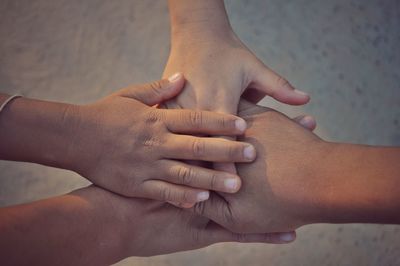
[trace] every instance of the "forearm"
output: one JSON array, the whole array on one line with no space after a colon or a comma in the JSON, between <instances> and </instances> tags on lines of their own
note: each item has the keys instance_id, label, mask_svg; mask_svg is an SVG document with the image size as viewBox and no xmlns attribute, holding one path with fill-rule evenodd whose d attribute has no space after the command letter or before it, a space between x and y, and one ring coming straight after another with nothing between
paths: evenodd
<instances>
[{"instance_id":1,"label":"forearm","mask_svg":"<svg viewBox=\"0 0 400 266\"><path fill-rule=\"evenodd\" d=\"M85 190L85 196L71 194L27 204L0 209L0 260L3 265L108 265L121 259L118 227L115 231L112 218L104 219L105 210L98 210L98 206L91 195Z\"/></svg>"},{"instance_id":2,"label":"forearm","mask_svg":"<svg viewBox=\"0 0 400 266\"><path fill-rule=\"evenodd\" d=\"M67 169L71 168L70 163L70 151L73 140L74 132L74 128L71 116L72 105L34 100L23 98L18 98L10 102L6 106L0 114L0 159L4 160L8 160L32 162Z\"/></svg>"},{"instance_id":3,"label":"forearm","mask_svg":"<svg viewBox=\"0 0 400 266\"><path fill-rule=\"evenodd\" d=\"M396 148L364 146L362 145L338 144L329 144L331 148L328 155L319 167L319 175L325 183L322 189L322 193L321 208L318 222L341 223L354 223L358 222L367 223L387 223L400 224L400 149Z\"/></svg>"}]
</instances>

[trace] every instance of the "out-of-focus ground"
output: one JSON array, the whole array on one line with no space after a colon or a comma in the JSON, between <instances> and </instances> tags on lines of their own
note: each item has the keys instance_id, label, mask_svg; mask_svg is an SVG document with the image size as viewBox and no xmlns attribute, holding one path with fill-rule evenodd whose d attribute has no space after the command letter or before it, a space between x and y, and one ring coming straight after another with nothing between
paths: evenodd
<instances>
[{"instance_id":1,"label":"out-of-focus ground","mask_svg":"<svg viewBox=\"0 0 400 266\"><path fill-rule=\"evenodd\" d=\"M233 27L242 40L268 65L286 77L296 86L312 94L311 104L301 108L286 107L267 99L263 103L292 115L307 112L318 119L318 134L329 140L369 144L400 145L400 2L396 0L336 0L332 1L280 0L255 0L251 1L227 1L227 7ZM169 52L169 25L166 1L126 0L111 1L103 0L1 0L0 8L0 91L8 93L21 93L27 96L50 100L77 103L90 102L128 84L149 81L160 77ZM400 226L377 225L313 225L298 230L298 241L290 245L234 244L219 244L200 250L150 258L129 258L117 265L334 265L400 265ZM0 162L0 206L25 202L60 194L88 184L84 179L73 173L25 163Z\"/></svg>"}]
</instances>

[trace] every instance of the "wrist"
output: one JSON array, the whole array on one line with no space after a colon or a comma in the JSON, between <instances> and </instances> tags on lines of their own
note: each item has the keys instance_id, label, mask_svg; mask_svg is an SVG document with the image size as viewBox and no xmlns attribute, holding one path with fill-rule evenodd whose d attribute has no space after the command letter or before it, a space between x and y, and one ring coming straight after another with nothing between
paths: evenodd
<instances>
[{"instance_id":1,"label":"wrist","mask_svg":"<svg viewBox=\"0 0 400 266\"><path fill-rule=\"evenodd\" d=\"M73 196L77 201L81 201L80 205L82 210L77 218L80 221L81 227L86 227L90 228L89 236L93 241L88 241L88 251L92 250L95 258L102 262L106 261L110 264L129 256L129 252L126 245L127 241L126 236L129 231L128 227L132 230L133 225L125 223L122 221L120 212L118 210L123 208L123 203L121 207L115 200L114 197L119 197L111 193L93 185L85 188L76 190L65 196Z\"/></svg>"},{"instance_id":2,"label":"wrist","mask_svg":"<svg viewBox=\"0 0 400 266\"><path fill-rule=\"evenodd\" d=\"M302 190L297 189L297 193L301 195L299 199L302 203L301 208L297 208L299 213L297 215L301 225L327 222L332 214L332 196L332 186L330 178L327 174L329 171L328 167L336 167L330 162L333 152L334 154L337 148L336 144L328 142L319 139L314 145L310 145L310 152L308 153L308 157L306 161L305 175L303 179Z\"/></svg>"},{"instance_id":3,"label":"wrist","mask_svg":"<svg viewBox=\"0 0 400 266\"><path fill-rule=\"evenodd\" d=\"M62 168L68 169L69 163L67 160L66 151L70 146L69 142L71 125L69 123L68 114L67 110L72 108L71 105L65 104L42 101L25 98L19 98L14 100L3 110L0 121L2 131L0 132L1 146L1 158L6 160L23 161L37 163Z\"/></svg>"},{"instance_id":4,"label":"wrist","mask_svg":"<svg viewBox=\"0 0 400 266\"><path fill-rule=\"evenodd\" d=\"M224 3L222 0L204 0L200 1L174 0L170 0L169 5L171 21L171 40L173 45L177 43L190 42L194 43L208 41L218 38L229 38L234 35L225 10Z\"/></svg>"},{"instance_id":5,"label":"wrist","mask_svg":"<svg viewBox=\"0 0 400 266\"><path fill-rule=\"evenodd\" d=\"M325 183L321 195L321 204L324 207L319 210L319 217L316 222L331 223L389 223L398 222L400 218L397 211L400 204L400 197L397 189L400 185L400 181L396 167L398 160L398 153L395 148L374 147L362 145L330 143L330 151L320 165L319 176Z\"/></svg>"}]
</instances>

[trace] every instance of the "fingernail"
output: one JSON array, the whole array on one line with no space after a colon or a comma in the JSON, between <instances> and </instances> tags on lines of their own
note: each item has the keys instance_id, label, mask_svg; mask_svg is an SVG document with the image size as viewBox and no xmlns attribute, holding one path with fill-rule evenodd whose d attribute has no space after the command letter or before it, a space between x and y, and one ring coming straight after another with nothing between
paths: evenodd
<instances>
[{"instance_id":1,"label":"fingernail","mask_svg":"<svg viewBox=\"0 0 400 266\"><path fill-rule=\"evenodd\" d=\"M226 179L224 182L224 184L225 188L226 188L231 191L236 191L239 184L237 179L229 178L231 179Z\"/></svg>"},{"instance_id":2,"label":"fingernail","mask_svg":"<svg viewBox=\"0 0 400 266\"><path fill-rule=\"evenodd\" d=\"M243 152L244 156L247 160L253 160L255 157L255 150L253 146L251 145L250 145L246 147Z\"/></svg>"},{"instance_id":3,"label":"fingernail","mask_svg":"<svg viewBox=\"0 0 400 266\"><path fill-rule=\"evenodd\" d=\"M313 119L307 116L303 117L300 121L300 122L303 126L307 127L311 126L312 122L313 124Z\"/></svg>"},{"instance_id":4,"label":"fingernail","mask_svg":"<svg viewBox=\"0 0 400 266\"><path fill-rule=\"evenodd\" d=\"M309 96L306 92L296 89L295 88L294 92L300 95L305 96Z\"/></svg>"},{"instance_id":5,"label":"fingernail","mask_svg":"<svg viewBox=\"0 0 400 266\"><path fill-rule=\"evenodd\" d=\"M207 191L203 191L205 192L201 192L197 194L197 200L198 202L207 200L209 197L209 192Z\"/></svg>"},{"instance_id":6,"label":"fingernail","mask_svg":"<svg viewBox=\"0 0 400 266\"><path fill-rule=\"evenodd\" d=\"M182 74L178 72L179 73L176 73L169 77L168 79L170 82L174 82L178 80L180 79L178 78L180 78Z\"/></svg>"},{"instance_id":7,"label":"fingernail","mask_svg":"<svg viewBox=\"0 0 400 266\"><path fill-rule=\"evenodd\" d=\"M288 242L290 242L294 240L295 238L295 234L290 232L286 232L288 233L281 233L279 237L281 241Z\"/></svg>"},{"instance_id":8,"label":"fingernail","mask_svg":"<svg viewBox=\"0 0 400 266\"><path fill-rule=\"evenodd\" d=\"M242 132L244 132L246 130L247 126L245 121L241 119L237 119L235 122L235 125L236 129Z\"/></svg>"},{"instance_id":9,"label":"fingernail","mask_svg":"<svg viewBox=\"0 0 400 266\"><path fill-rule=\"evenodd\" d=\"M183 208L191 208L196 204L190 203L182 203L181 206Z\"/></svg>"}]
</instances>

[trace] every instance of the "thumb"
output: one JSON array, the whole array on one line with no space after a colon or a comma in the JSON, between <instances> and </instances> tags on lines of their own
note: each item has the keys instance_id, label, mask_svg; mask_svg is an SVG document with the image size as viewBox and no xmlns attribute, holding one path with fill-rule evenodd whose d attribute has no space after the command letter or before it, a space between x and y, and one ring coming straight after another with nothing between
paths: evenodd
<instances>
[{"instance_id":1,"label":"thumb","mask_svg":"<svg viewBox=\"0 0 400 266\"><path fill-rule=\"evenodd\" d=\"M284 244L289 243L295 240L296 234L294 231L290 232L268 233L235 233L230 231L215 223L209 223L205 229L205 236L204 238L208 240L209 244L221 242L230 242L253 243L263 243L280 244Z\"/></svg>"},{"instance_id":2,"label":"thumb","mask_svg":"<svg viewBox=\"0 0 400 266\"><path fill-rule=\"evenodd\" d=\"M177 73L166 79L164 79L145 84L139 85L135 85L127 88L121 91L120 96L127 97L135 99L147 105L152 106L163 102L167 100L171 99L179 94L179 92L183 89L185 81L182 73Z\"/></svg>"},{"instance_id":3,"label":"thumb","mask_svg":"<svg viewBox=\"0 0 400 266\"><path fill-rule=\"evenodd\" d=\"M284 78L279 75L267 67L265 65L261 64L256 71L255 75L253 76L253 80L249 87L253 88L270 96L280 102L292 105L302 105L308 102L310 99L309 95L304 92L296 89Z\"/></svg>"},{"instance_id":4,"label":"thumb","mask_svg":"<svg viewBox=\"0 0 400 266\"><path fill-rule=\"evenodd\" d=\"M316 121L314 117L306 115L303 115L293 118L293 122L294 121L305 128L311 131L313 131L316 127Z\"/></svg>"}]
</instances>

